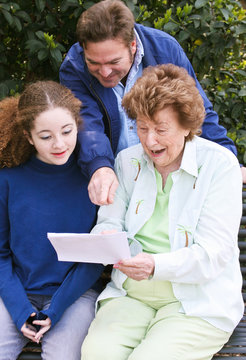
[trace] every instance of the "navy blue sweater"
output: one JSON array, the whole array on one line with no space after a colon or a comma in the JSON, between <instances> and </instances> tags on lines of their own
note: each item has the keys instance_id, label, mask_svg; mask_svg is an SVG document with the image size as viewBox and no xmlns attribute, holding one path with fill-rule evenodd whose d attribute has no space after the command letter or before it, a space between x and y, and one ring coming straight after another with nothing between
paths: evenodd
<instances>
[{"instance_id":1,"label":"navy blue sweater","mask_svg":"<svg viewBox=\"0 0 246 360\"><path fill-rule=\"evenodd\" d=\"M88 184L77 165L73 155L65 165L52 165L42 162L33 156L27 163L12 169L0 169L0 295L19 330L34 310L26 294L37 294L52 295L52 301L48 310L42 312L49 316L52 322L52 327L59 320L65 310L69 306L80 296L95 284L103 269L103 265L93 264L62 262L58 261L56 253L47 237L47 232L63 232L84 233L89 232L94 223L96 216L96 208L89 200L87 189Z\"/></svg>"}]
</instances>

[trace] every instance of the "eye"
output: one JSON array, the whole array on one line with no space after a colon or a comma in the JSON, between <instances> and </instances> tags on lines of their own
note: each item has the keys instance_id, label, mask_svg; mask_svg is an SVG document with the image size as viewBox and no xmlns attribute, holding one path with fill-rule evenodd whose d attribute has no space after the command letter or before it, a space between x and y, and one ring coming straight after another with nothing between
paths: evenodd
<instances>
[{"instance_id":1,"label":"eye","mask_svg":"<svg viewBox=\"0 0 246 360\"><path fill-rule=\"evenodd\" d=\"M138 126L138 130L143 131L141 132L146 132L147 130L147 128L145 127L140 126L139 128Z\"/></svg>"},{"instance_id":2,"label":"eye","mask_svg":"<svg viewBox=\"0 0 246 360\"><path fill-rule=\"evenodd\" d=\"M71 133L73 129L72 128L68 128L70 129L67 129L63 131L63 135L67 135Z\"/></svg>"},{"instance_id":3,"label":"eye","mask_svg":"<svg viewBox=\"0 0 246 360\"><path fill-rule=\"evenodd\" d=\"M70 134L72 130L71 128L70 130L66 130L62 133L65 135Z\"/></svg>"},{"instance_id":4,"label":"eye","mask_svg":"<svg viewBox=\"0 0 246 360\"><path fill-rule=\"evenodd\" d=\"M157 129L157 133L162 134L163 134L167 131L164 129Z\"/></svg>"},{"instance_id":5,"label":"eye","mask_svg":"<svg viewBox=\"0 0 246 360\"><path fill-rule=\"evenodd\" d=\"M44 136L40 137L42 141L43 140L48 140L52 137L49 135L48 136Z\"/></svg>"},{"instance_id":6,"label":"eye","mask_svg":"<svg viewBox=\"0 0 246 360\"><path fill-rule=\"evenodd\" d=\"M114 65L115 65L119 63L120 61L121 60L117 60L113 61L109 64Z\"/></svg>"}]
</instances>

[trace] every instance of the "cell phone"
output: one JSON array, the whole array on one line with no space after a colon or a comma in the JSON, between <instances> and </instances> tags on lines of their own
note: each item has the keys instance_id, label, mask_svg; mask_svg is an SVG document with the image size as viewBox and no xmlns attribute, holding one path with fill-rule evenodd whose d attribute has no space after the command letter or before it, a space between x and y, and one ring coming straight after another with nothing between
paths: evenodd
<instances>
[{"instance_id":1,"label":"cell phone","mask_svg":"<svg viewBox=\"0 0 246 360\"><path fill-rule=\"evenodd\" d=\"M38 312L38 313L34 315L36 316L29 316L29 317L26 322L28 323L26 324L29 324L34 327L37 332L40 330L41 326L36 324L33 324L33 321L38 320L45 320L47 317L48 316L42 313L43 312Z\"/></svg>"}]
</instances>

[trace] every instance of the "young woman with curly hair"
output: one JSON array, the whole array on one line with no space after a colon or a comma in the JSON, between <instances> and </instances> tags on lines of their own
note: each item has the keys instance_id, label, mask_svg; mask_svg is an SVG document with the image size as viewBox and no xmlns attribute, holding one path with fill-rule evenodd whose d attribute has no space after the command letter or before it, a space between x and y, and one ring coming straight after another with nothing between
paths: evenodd
<instances>
[{"instance_id":1,"label":"young woman with curly hair","mask_svg":"<svg viewBox=\"0 0 246 360\"><path fill-rule=\"evenodd\" d=\"M42 338L42 359L69 359L79 360L82 343L94 314L94 308L98 287L97 282L102 270L102 265L58 261L55 251L47 237L47 232L89 232L94 223L96 215L96 207L89 200L87 189L87 180L81 172L78 166L75 152L80 115L81 102L73 96L72 92L65 87L53 81L40 81L29 85L19 97L7 98L0 102L0 177L0 324L0 360L13 360L17 358L23 347L30 340L38 343Z\"/></svg>"}]
</instances>

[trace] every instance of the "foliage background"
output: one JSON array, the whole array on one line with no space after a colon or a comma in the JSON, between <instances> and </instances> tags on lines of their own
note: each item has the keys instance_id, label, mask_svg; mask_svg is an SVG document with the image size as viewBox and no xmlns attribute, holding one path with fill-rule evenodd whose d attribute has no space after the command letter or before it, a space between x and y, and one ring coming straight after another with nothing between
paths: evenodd
<instances>
[{"instance_id":1,"label":"foliage background","mask_svg":"<svg viewBox=\"0 0 246 360\"><path fill-rule=\"evenodd\" d=\"M125 0L126 5L133 11L137 22L166 31L176 38L184 49L192 64L199 80L220 117L220 123L226 127L229 135L237 145L240 161L246 165L246 126L244 122L246 111L246 53L245 49L246 19L246 12L240 1L228 0L185 0L181 1L161 0ZM14 94L22 90L25 84L36 79L51 79L58 80L58 73L60 65L67 51L76 40L75 31L78 18L83 11L98 1L68 0L18 0L12 1L0 0L0 98Z\"/></svg>"}]
</instances>

